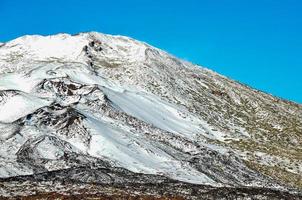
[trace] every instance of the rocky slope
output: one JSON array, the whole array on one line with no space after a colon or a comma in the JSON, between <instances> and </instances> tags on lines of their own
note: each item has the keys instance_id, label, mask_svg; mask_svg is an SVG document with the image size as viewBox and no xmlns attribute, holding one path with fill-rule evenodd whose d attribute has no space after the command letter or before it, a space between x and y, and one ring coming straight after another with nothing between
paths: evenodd
<instances>
[{"instance_id":1,"label":"rocky slope","mask_svg":"<svg viewBox=\"0 0 302 200\"><path fill-rule=\"evenodd\" d=\"M289 194L298 199L302 188L302 105L280 99L253 89L222 76L212 71L178 59L154 47L127 37L106 35L92 32L75 35L61 34L50 36L25 36L0 45L0 195L8 197L25 196L53 192L60 195L67 195L85 188L86 193L96 194L94 187L104 187L102 195L115 195L114 191L118 190L123 195L139 194L149 198L171 197L184 198L201 198L202 194L215 190L222 191L221 199L230 192L237 197L245 198L253 194L262 198L287 198ZM161 190L169 185L166 196ZM203 196L211 198L216 196Z\"/></svg>"}]
</instances>

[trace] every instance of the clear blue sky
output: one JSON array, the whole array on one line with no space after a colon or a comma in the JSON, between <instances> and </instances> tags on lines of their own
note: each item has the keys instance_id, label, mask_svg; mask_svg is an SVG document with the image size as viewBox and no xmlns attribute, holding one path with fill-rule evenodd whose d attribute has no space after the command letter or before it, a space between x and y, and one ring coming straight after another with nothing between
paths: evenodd
<instances>
[{"instance_id":1,"label":"clear blue sky","mask_svg":"<svg viewBox=\"0 0 302 200\"><path fill-rule=\"evenodd\" d=\"M97 31L105 33L126 35L149 43L165 50L179 57L207 67L227 76L274 95L302 103L302 0L165 0L62 0L0 0L0 41L7 41L25 34L52 34L60 32L74 33L86 31Z\"/></svg>"}]
</instances>

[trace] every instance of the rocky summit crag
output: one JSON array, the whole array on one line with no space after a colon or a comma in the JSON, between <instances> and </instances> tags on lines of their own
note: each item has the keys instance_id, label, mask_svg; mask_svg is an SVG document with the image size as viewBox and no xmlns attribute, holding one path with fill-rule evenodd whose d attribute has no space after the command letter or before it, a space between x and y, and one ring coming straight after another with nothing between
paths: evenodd
<instances>
[{"instance_id":1,"label":"rocky summit crag","mask_svg":"<svg viewBox=\"0 0 302 200\"><path fill-rule=\"evenodd\" d=\"M207 69L176 58L163 51L141 42L122 36L113 36L92 32L75 35L61 34L50 36L25 36L0 45L0 197L10 199L14 198L33 199L46 198L77 199L89 198L108 199L288 199L300 199L302 187L302 105L277 98L236 82Z\"/></svg>"}]
</instances>

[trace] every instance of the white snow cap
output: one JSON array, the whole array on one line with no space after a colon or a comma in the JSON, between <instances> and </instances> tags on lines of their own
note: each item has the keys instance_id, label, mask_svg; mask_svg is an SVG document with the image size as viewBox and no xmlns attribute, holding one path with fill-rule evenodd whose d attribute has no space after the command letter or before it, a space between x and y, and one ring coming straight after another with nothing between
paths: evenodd
<instances>
[{"instance_id":1,"label":"white snow cap","mask_svg":"<svg viewBox=\"0 0 302 200\"><path fill-rule=\"evenodd\" d=\"M10 51L5 51L6 53L22 51L27 53L33 58L41 60L54 59L61 59L67 61L83 61L83 47L89 44L90 41L95 40L104 46L107 47L104 52L106 57L111 60L117 60L121 58L131 61L136 61L144 59L144 53L147 45L130 38L123 36L115 36L93 32L89 32L87 33L81 33L76 35L64 34L60 34L47 36L35 35L28 35L20 37L7 43L7 47L10 48ZM0 56L3 52L0 52ZM23 55L26 57L28 55Z\"/></svg>"}]
</instances>

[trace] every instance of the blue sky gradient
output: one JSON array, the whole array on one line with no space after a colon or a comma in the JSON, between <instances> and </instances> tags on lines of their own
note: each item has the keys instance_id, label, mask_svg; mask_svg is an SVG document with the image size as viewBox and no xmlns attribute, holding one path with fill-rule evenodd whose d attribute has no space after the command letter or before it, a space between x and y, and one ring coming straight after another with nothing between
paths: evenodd
<instances>
[{"instance_id":1,"label":"blue sky gradient","mask_svg":"<svg viewBox=\"0 0 302 200\"><path fill-rule=\"evenodd\" d=\"M302 103L302 1L298 0L187 0L183 1L169 0L72 0L0 0L0 41L4 42L26 34L38 34L47 35L61 32L74 33L89 31L97 31L105 33L126 35L149 43L182 58L209 68L222 74L258 89L280 97Z\"/></svg>"}]
</instances>

